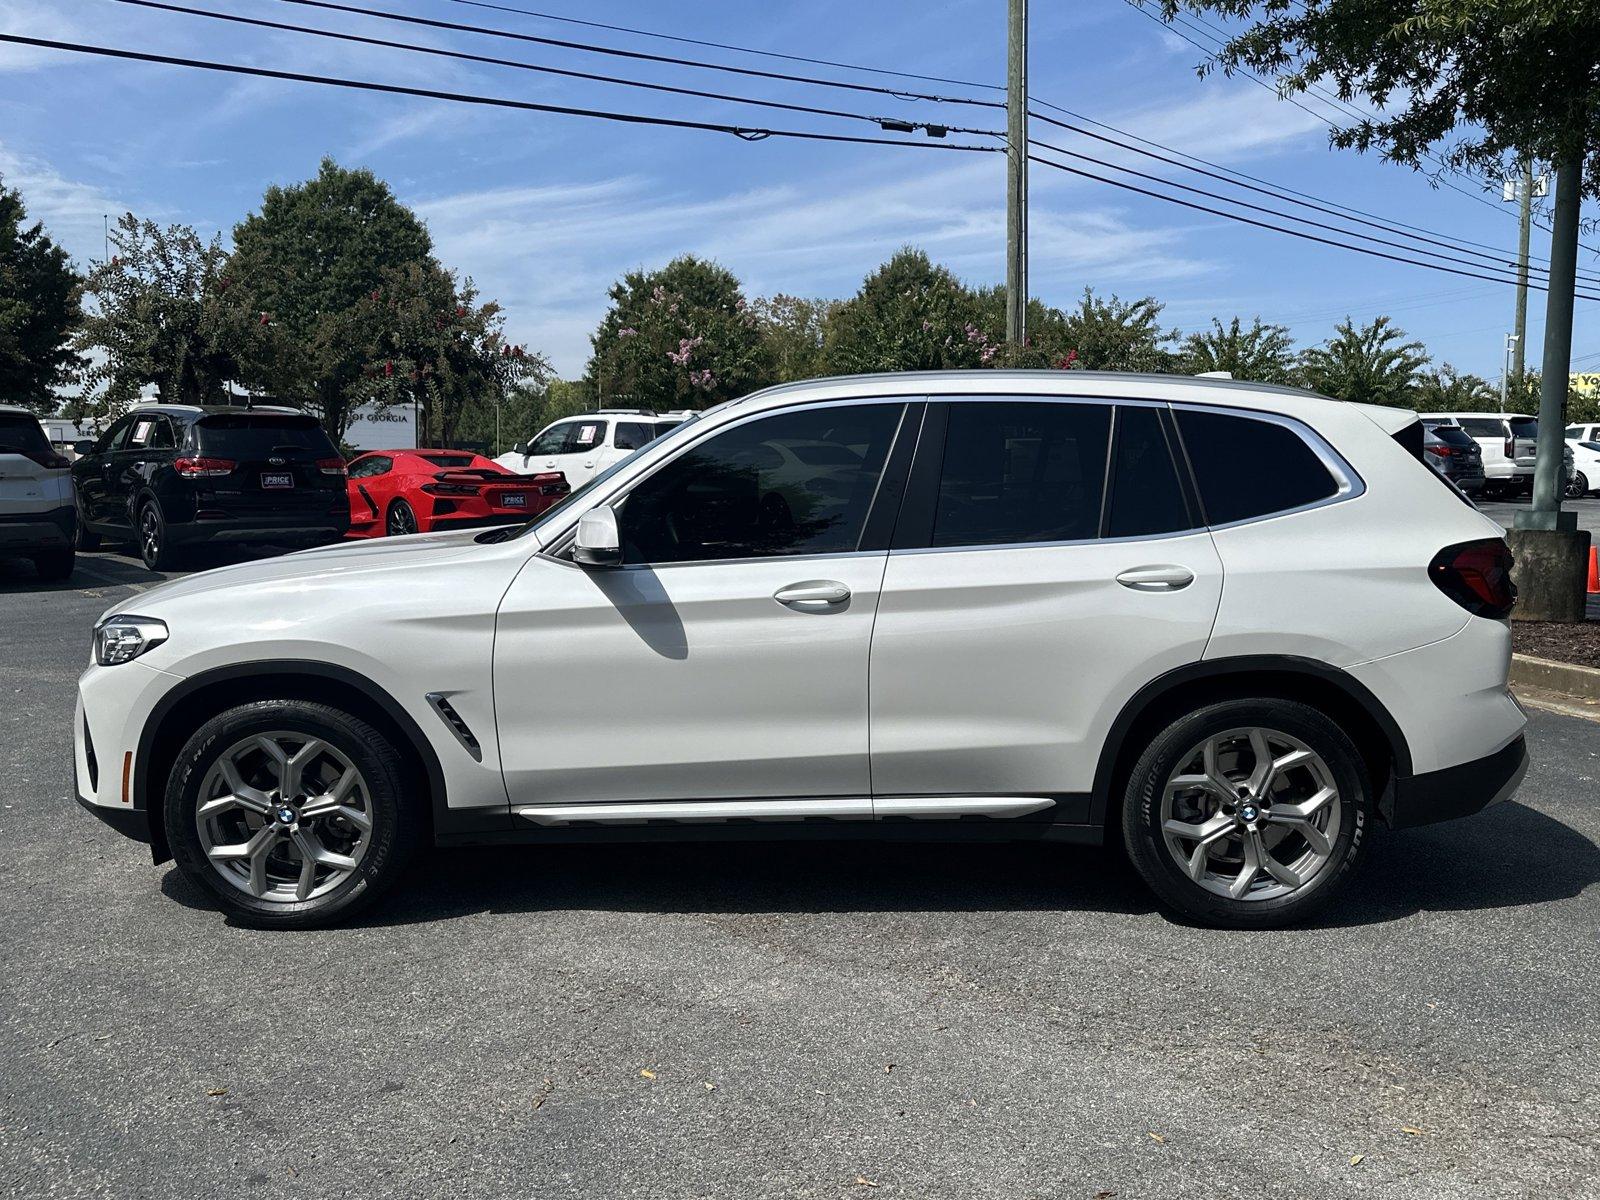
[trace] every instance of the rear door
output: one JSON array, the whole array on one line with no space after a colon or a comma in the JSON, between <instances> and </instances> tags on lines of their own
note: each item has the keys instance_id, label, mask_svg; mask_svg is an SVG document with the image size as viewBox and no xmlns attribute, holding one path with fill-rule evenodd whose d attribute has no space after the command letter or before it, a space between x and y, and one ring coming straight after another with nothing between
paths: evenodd
<instances>
[{"instance_id":1,"label":"rear door","mask_svg":"<svg viewBox=\"0 0 1600 1200\"><path fill-rule=\"evenodd\" d=\"M196 420L191 433L192 448L198 456L232 464L229 474L205 481L215 497L206 504L236 518L283 518L289 523L301 518L310 521L348 503L343 462L321 425L309 415L250 412L213 413Z\"/></svg>"},{"instance_id":2,"label":"rear door","mask_svg":"<svg viewBox=\"0 0 1600 1200\"><path fill-rule=\"evenodd\" d=\"M1111 720L1138 689L1163 671L1200 660L1218 608L1223 580L1219 558L1176 465L1172 427L1165 405L1075 399L987 397L932 403L887 567L872 641L870 723L874 798L938 795L1050 796L1057 803L1029 820L1085 822L1099 752Z\"/></svg>"}]
</instances>

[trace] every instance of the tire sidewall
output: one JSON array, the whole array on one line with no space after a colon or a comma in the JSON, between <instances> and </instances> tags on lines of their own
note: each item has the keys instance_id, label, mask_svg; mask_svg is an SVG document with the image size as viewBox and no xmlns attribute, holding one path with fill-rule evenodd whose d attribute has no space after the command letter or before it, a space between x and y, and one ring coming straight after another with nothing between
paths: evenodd
<instances>
[{"instance_id":1,"label":"tire sidewall","mask_svg":"<svg viewBox=\"0 0 1600 1200\"><path fill-rule=\"evenodd\" d=\"M1329 901L1356 869L1369 833L1372 811L1371 785L1359 752L1344 730L1321 712L1296 701L1260 699L1226 701L1213 704L1171 722L1152 742L1133 768L1124 801L1124 841L1135 868L1164 902L1187 917L1209 924L1233 927L1277 926L1305 919ZM1164 785L1185 754L1205 738L1238 727L1256 726L1295 737L1315 751L1327 765L1339 790L1340 832L1334 843L1332 861L1308 884L1285 896L1245 902L1214 894L1189 879L1169 853L1161 829L1161 802Z\"/></svg>"},{"instance_id":2,"label":"tire sidewall","mask_svg":"<svg viewBox=\"0 0 1600 1200\"><path fill-rule=\"evenodd\" d=\"M309 927L351 915L388 887L409 856L417 839L417 804L395 767L401 757L381 731L339 710L305 701L270 700L241 705L207 721L181 749L170 775L164 801L165 830L175 861L186 877L206 890L231 915L251 925ZM195 819L201 784L222 751L251 734L277 730L305 734L327 741L350 759L365 780L374 820L370 843L355 871L334 890L306 901L283 902L262 900L235 888L218 874L201 845Z\"/></svg>"}]
</instances>

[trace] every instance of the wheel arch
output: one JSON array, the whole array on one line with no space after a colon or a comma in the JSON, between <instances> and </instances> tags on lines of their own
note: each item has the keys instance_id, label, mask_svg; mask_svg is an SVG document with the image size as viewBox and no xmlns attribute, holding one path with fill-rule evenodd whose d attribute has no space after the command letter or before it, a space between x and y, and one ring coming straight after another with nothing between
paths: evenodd
<instances>
[{"instance_id":1,"label":"wheel arch","mask_svg":"<svg viewBox=\"0 0 1600 1200\"><path fill-rule=\"evenodd\" d=\"M433 748L411 715L384 689L356 671L333 664L307 660L280 660L230 665L197 674L170 690L157 704L140 737L131 797L134 808L146 811L150 825L152 856L157 864L171 858L164 827L164 797L167 778L183 744L206 719L239 704L266 699L298 699L337 704L389 733L426 783L431 838L447 803L444 772Z\"/></svg>"},{"instance_id":2,"label":"wheel arch","mask_svg":"<svg viewBox=\"0 0 1600 1200\"><path fill-rule=\"evenodd\" d=\"M1103 744L1091 796L1090 823L1110 827L1119 817L1121 793L1135 761L1155 732L1181 714L1208 703L1234 698L1267 697L1297 700L1321 709L1341 725L1354 741L1366 762L1379 812L1383 812L1391 778L1412 774L1412 757L1403 732L1382 703L1362 683L1340 669L1309 659L1283 655L1235 656L1191 664L1158 677L1139 690L1121 710Z\"/></svg>"}]
</instances>

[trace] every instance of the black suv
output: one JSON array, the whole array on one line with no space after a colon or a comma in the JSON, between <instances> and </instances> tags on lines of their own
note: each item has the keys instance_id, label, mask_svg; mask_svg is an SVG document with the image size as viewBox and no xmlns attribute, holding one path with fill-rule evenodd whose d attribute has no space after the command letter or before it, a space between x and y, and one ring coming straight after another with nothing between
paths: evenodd
<instances>
[{"instance_id":1,"label":"black suv","mask_svg":"<svg viewBox=\"0 0 1600 1200\"><path fill-rule=\"evenodd\" d=\"M161 405L140 406L113 423L71 467L79 513L79 547L90 550L102 540L134 544L150 569L172 568L184 547L200 544L263 543L306 546L338 541L350 527L345 462L315 418L286 409Z\"/></svg>"}]
</instances>

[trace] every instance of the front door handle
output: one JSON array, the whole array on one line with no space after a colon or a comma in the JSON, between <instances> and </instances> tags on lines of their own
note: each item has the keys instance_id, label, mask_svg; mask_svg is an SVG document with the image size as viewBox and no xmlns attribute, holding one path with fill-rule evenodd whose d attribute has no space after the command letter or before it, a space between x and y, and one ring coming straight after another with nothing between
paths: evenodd
<instances>
[{"instance_id":1,"label":"front door handle","mask_svg":"<svg viewBox=\"0 0 1600 1200\"><path fill-rule=\"evenodd\" d=\"M772 597L779 603L799 611L820 611L844 604L851 596L850 588L840 582L828 580L812 580L792 584L778 590Z\"/></svg>"},{"instance_id":2,"label":"front door handle","mask_svg":"<svg viewBox=\"0 0 1600 1200\"><path fill-rule=\"evenodd\" d=\"M1118 583L1133 590L1154 592L1177 591L1189 586L1195 579L1193 572L1179 565L1152 565L1133 568L1123 571L1115 577Z\"/></svg>"}]
</instances>

